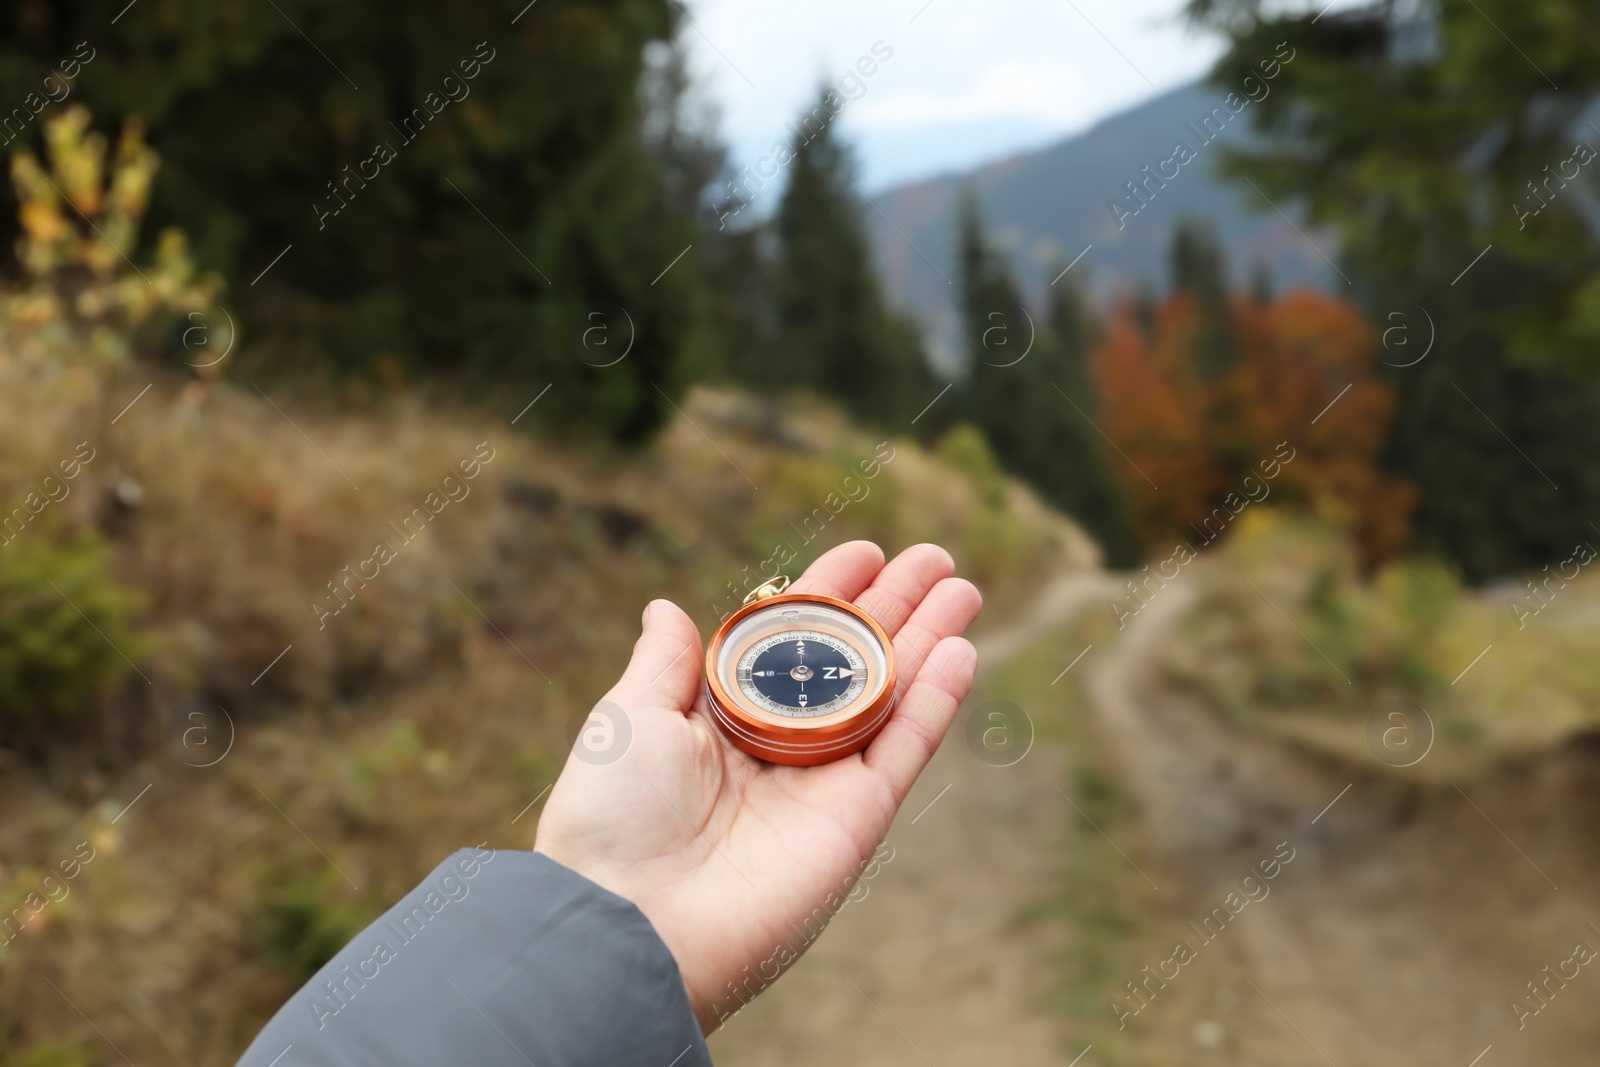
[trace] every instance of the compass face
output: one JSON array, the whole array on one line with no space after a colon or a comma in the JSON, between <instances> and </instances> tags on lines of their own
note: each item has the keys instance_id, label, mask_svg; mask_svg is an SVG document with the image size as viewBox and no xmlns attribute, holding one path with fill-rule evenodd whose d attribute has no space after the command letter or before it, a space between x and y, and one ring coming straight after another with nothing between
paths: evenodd
<instances>
[{"instance_id":1,"label":"compass face","mask_svg":"<svg viewBox=\"0 0 1600 1067\"><path fill-rule=\"evenodd\" d=\"M717 651L717 669L724 687L747 710L771 721L799 724L820 721L861 709L882 691L888 665L886 651L873 631L849 614L827 604L790 602L752 613L735 625Z\"/></svg>"},{"instance_id":2,"label":"compass face","mask_svg":"<svg viewBox=\"0 0 1600 1067\"><path fill-rule=\"evenodd\" d=\"M751 645L737 660L739 691L755 705L772 714L794 718L821 717L845 707L865 690L870 672L861 653L839 637L817 630L784 630Z\"/></svg>"}]
</instances>

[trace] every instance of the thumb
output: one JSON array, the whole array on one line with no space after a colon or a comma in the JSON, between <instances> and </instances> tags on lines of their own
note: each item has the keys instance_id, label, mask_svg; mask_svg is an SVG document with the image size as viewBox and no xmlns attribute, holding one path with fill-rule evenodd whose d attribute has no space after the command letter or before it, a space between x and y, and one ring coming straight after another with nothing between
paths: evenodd
<instances>
[{"instance_id":1,"label":"thumb","mask_svg":"<svg viewBox=\"0 0 1600 1067\"><path fill-rule=\"evenodd\" d=\"M702 668L702 647L698 630L690 617L672 601L657 599L645 608L642 633L635 645L629 665L609 696L625 707L662 705L686 712L692 707L699 686Z\"/></svg>"}]
</instances>

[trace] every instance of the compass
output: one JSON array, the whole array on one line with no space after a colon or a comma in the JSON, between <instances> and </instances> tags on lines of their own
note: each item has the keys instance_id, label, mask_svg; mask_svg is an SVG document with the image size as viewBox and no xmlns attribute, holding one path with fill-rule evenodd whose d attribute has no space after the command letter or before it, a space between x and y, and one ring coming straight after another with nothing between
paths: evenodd
<instances>
[{"instance_id":1,"label":"compass","mask_svg":"<svg viewBox=\"0 0 1600 1067\"><path fill-rule=\"evenodd\" d=\"M865 748L889 718L895 685L894 649L885 632L868 614L848 602L824 595L783 593L789 580L782 576L759 586L713 635L707 649L706 672L708 702L715 721L735 747L769 762L791 765L815 765L843 758Z\"/></svg>"}]
</instances>

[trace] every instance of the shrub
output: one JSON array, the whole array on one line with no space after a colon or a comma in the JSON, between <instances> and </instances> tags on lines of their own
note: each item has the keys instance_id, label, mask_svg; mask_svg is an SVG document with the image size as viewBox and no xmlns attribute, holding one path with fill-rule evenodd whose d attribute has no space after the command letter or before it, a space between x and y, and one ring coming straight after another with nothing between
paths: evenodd
<instances>
[{"instance_id":1,"label":"shrub","mask_svg":"<svg viewBox=\"0 0 1600 1067\"><path fill-rule=\"evenodd\" d=\"M339 899L347 890L339 874L327 869L313 878L287 867L276 867L266 873L259 884L254 923L255 939L263 955L298 985L309 979L374 918L365 907Z\"/></svg>"},{"instance_id":2,"label":"shrub","mask_svg":"<svg viewBox=\"0 0 1600 1067\"><path fill-rule=\"evenodd\" d=\"M1004 476L988 442L981 431L970 424L963 423L950 430L939 442L937 454L945 463L968 476L980 493L985 504L991 507L998 507L1003 505L1005 488Z\"/></svg>"},{"instance_id":3,"label":"shrub","mask_svg":"<svg viewBox=\"0 0 1600 1067\"><path fill-rule=\"evenodd\" d=\"M0 739L33 732L53 719L69 715L117 685L143 650L129 622L142 599L136 592L117 583L105 568L109 548L99 537L87 533L61 544L48 538L41 530L0 547Z\"/></svg>"}]
</instances>

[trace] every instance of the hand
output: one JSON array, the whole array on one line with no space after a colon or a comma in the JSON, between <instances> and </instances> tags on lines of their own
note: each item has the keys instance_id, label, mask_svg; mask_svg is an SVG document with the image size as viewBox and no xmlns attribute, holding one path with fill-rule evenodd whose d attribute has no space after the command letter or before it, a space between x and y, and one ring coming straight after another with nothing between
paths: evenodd
<instances>
[{"instance_id":1,"label":"hand","mask_svg":"<svg viewBox=\"0 0 1600 1067\"><path fill-rule=\"evenodd\" d=\"M622 758L603 766L570 756L540 818L535 849L638 906L674 955L700 1025L707 1034L795 958L866 866L915 780L938 746L973 681L977 652L960 636L982 605L974 585L954 577L950 554L935 545L915 545L884 566L882 550L868 542L851 542L823 554L790 589L850 600L873 616L893 639L898 670L897 701L889 721L865 752L813 768L766 764L730 746L710 717L700 685L704 656L698 630L685 612L667 600L650 603L629 667L605 699L623 710L632 732Z\"/></svg>"}]
</instances>

